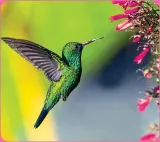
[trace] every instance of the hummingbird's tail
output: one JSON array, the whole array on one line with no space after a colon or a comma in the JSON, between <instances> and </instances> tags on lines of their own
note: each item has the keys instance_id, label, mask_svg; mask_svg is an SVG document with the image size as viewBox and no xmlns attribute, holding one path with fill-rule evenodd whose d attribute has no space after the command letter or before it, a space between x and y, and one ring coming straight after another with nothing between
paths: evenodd
<instances>
[{"instance_id":1,"label":"hummingbird's tail","mask_svg":"<svg viewBox=\"0 0 160 142\"><path fill-rule=\"evenodd\" d=\"M60 94L54 93L52 89L53 89L54 83L51 83L51 84L48 90L46 97L45 103L43 108L34 126L34 128L38 128L45 118L51 109L57 104L61 97L61 94L59 93Z\"/></svg>"},{"instance_id":2,"label":"hummingbird's tail","mask_svg":"<svg viewBox=\"0 0 160 142\"><path fill-rule=\"evenodd\" d=\"M43 108L34 126L34 128L38 128L43 121L47 115L49 111L49 110Z\"/></svg>"}]
</instances>

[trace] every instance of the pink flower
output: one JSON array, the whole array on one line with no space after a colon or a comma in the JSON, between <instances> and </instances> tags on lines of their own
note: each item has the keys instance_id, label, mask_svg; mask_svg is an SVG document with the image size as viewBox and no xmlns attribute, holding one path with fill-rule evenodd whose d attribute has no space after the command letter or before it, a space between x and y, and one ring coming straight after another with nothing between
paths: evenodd
<instances>
[{"instance_id":1,"label":"pink flower","mask_svg":"<svg viewBox=\"0 0 160 142\"><path fill-rule=\"evenodd\" d=\"M134 9L125 10L124 13L127 14L131 14L137 12L138 12L139 9L137 8L132 8Z\"/></svg>"},{"instance_id":2,"label":"pink flower","mask_svg":"<svg viewBox=\"0 0 160 142\"><path fill-rule=\"evenodd\" d=\"M128 16L124 14L119 14L117 15L111 16L110 19L112 21L118 20L123 18L127 18Z\"/></svg>"},{"instance_id":3,"label":"pink flower","mask_svg":"<svg viewBox=\"0 0 160 142\"><path fill-rule=\"evenodd\" d=\"M143 59L149 51L149 48L144 48L144 49L139 55L135 57L134 62L138 64L140 64L141 63Z\"/></svg>"},{"instance_id":4,"label":"pink flower","mask_svg":"<svg viewBox=\"0 0 160 142\"><path fill-rule=\"evenodd\" d=\"M140 41L141 37L141 35L135 35L133 41L134 43L138 43Z\"/></svg>"},{"instance_id":5,"label":"pink flower","mask_svg":"<svg viewBox=\"0 0 160 142\"><path fill-rule=\"evenodd\" d=\"M152 74L148 72L148 73L145 74L145 77L149 79L152 78Z\"/></svg>"},{"instance_id":6,"label":"pink flower","mask_svg":"<svg viewBox=\"0 0 160 142\"><path fill-rule=\"evenodd\" d=\"M116 26L116 30L119 31L124 30L128 28L133 26L133 24L128 20L126 20L122 22Z\"/></svg>"},{"instance_id":7,"label":"pink flower","mask_svg":"<svg viewBox=\"0 0 160 142\"><path fill-rule=\"evenodd\" d=\"M155 142L156 140L156 135L153 133L149 133L145 135L140 138L140 141L143 142Z\"/></svg>"},{"instance_id":8,"label":"pink flower","mask_svg":"<svg viewBox=\"0 0 160 142\"><path fill-rule=\"evenodd\" d=\"M154 0L155 4L159 6L160 6L160 0Z\"/></svg>"},{"instance_id":9,"label":"pink flower","mask_svg":"<svg viewBox=\"0 0 160 142\"><path fill-rule=\"evenodd\" d=\"M146 98L142 98L137 100L137 105L139 112L141 112L145 111L145 110L149 105L150 101L151 103L152 97L153 96L147 96Z\"/></svg>"}]
</instances>

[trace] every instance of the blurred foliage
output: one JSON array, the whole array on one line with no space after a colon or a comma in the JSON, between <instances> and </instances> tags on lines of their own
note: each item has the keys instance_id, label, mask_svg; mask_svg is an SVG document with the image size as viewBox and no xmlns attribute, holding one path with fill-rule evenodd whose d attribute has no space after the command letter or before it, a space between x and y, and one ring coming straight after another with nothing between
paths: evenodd
<instances>
[{"instance_id":1,"label":"blurred foliage","mask_svg":"<svg viewBox=\"0 0 160 142\"><path fill-rule=\"evenodd\" d=\"M124 34L124 32L116 32L114 27L118 22L111 23L109 20L110 16L120 12L122 10L108 2L57 2L29 2L25 1L21 2L15 2L6 3L1 7L2 17L2 22L1 33L3 37L11 37L30 40L35 42L61 55L62 48L66 43L71 41L84 42L97 37L105 36L105 38L87 46L84 50L82 55L83 73L83 77L88 73L97 71L105 64L116 55L116 53L124 46L126 39L128 42L128 35ZM58 135L56 132L55 122L52 122L51 115L48 116L40 129L36 130L33 129L33 125L42 107L44 99L44 95L48 87L48 82L44 76L40 73L26 61L10 49L6 44L2 43L1 53L2 51L2 98L2 135L5 140L58 140ZM46 129L48 132L44 133Z\"/></svg>"},{"instance_id":2,"label":"blurred foliage","mask_svg":"<svg viewBox=\"0 0 160 142\"><path fill-rule=\"evenodd\" d=\"M121 12L121 9L114 5L109 2L48 2L12 2L8 4L9 9L6 15L4 12L3 21L3 29L8 28L11 30L15 29L23 31L24 35L27 35L27 39L38 43L44 46L61 55L62 48L67 42L72 41L83 42L97 37L104 36L106 38L90 45L84 50L82 58L83 67L84 67L83 71L86 72L92 70L93 66L95 71L99 69L105 63L116 54L119 49L123 47L124 42L126 36L123 32L116 32L114 27L118 22L111 23L109 20L110 16ZM11 36L17 38L23 38L23 35L17 37L14 32L10 35L5 32L7 30L3 30L3 36ZM95 67L96 63L96 69Z\"/></svg>"}]
</instances>

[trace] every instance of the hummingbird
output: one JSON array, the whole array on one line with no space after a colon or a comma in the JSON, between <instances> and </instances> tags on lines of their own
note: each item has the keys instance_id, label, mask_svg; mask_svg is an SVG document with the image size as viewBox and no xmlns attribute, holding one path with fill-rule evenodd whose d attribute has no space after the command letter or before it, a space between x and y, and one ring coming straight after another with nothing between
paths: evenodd
<instances>
[{"instance_id":1,"label":"hummingbird","mask_svg":"<svg viewBox=\"0 0 160 142\"><path fill-rule=\"evenodd\" d=\"M76 88L80 81L82 70L82 66L81 59L82 51L85 46L98 40L103 38L105 37L96 38L86 42L82 43L74 42L70 42L66 44L63 48L61 57L55 53L44 47L34 42L28 40L11 38L9 37L2 37L1 39L11 48L28 61L39 70L43 71L45 75L51 83L47 92L46 99L45 97L44 105L40 113L36 122L35 123L34 128L38 128L52 108L58 103L61 98L64 101L66 101L72 91Z\"/></svg>"}]
</instances>

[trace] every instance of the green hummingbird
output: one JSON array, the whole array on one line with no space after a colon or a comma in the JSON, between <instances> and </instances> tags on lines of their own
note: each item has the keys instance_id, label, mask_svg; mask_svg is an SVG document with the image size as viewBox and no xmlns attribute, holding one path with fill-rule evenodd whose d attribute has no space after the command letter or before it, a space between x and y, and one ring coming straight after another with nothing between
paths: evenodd
<instances>
[{"instance_id":1,"label":"green hummingbird","mask_svg":"<svg viewBox=\"0 0 160 142\"><path fill-rule=\"evenodd\" d=\"M99 39L102 39L103 37L98 38L82 43L74 42L70 42L66 44L63 48L62 53L62 57L61 57L55 53L47 49L42 46L30 41L22 39L17 39L13 38L3 37L1 39L19 54L31 63L38 69L44 71L44 73L48 79L51 83L47 93L43 108L34 126L34 128L38 128L49 112L59 101L61 97L63 101L67 101L66 100L72 91L76 88L80 81L82 71L81 58L82 51L85 46Z\"/></svg>"}]
</instances>

